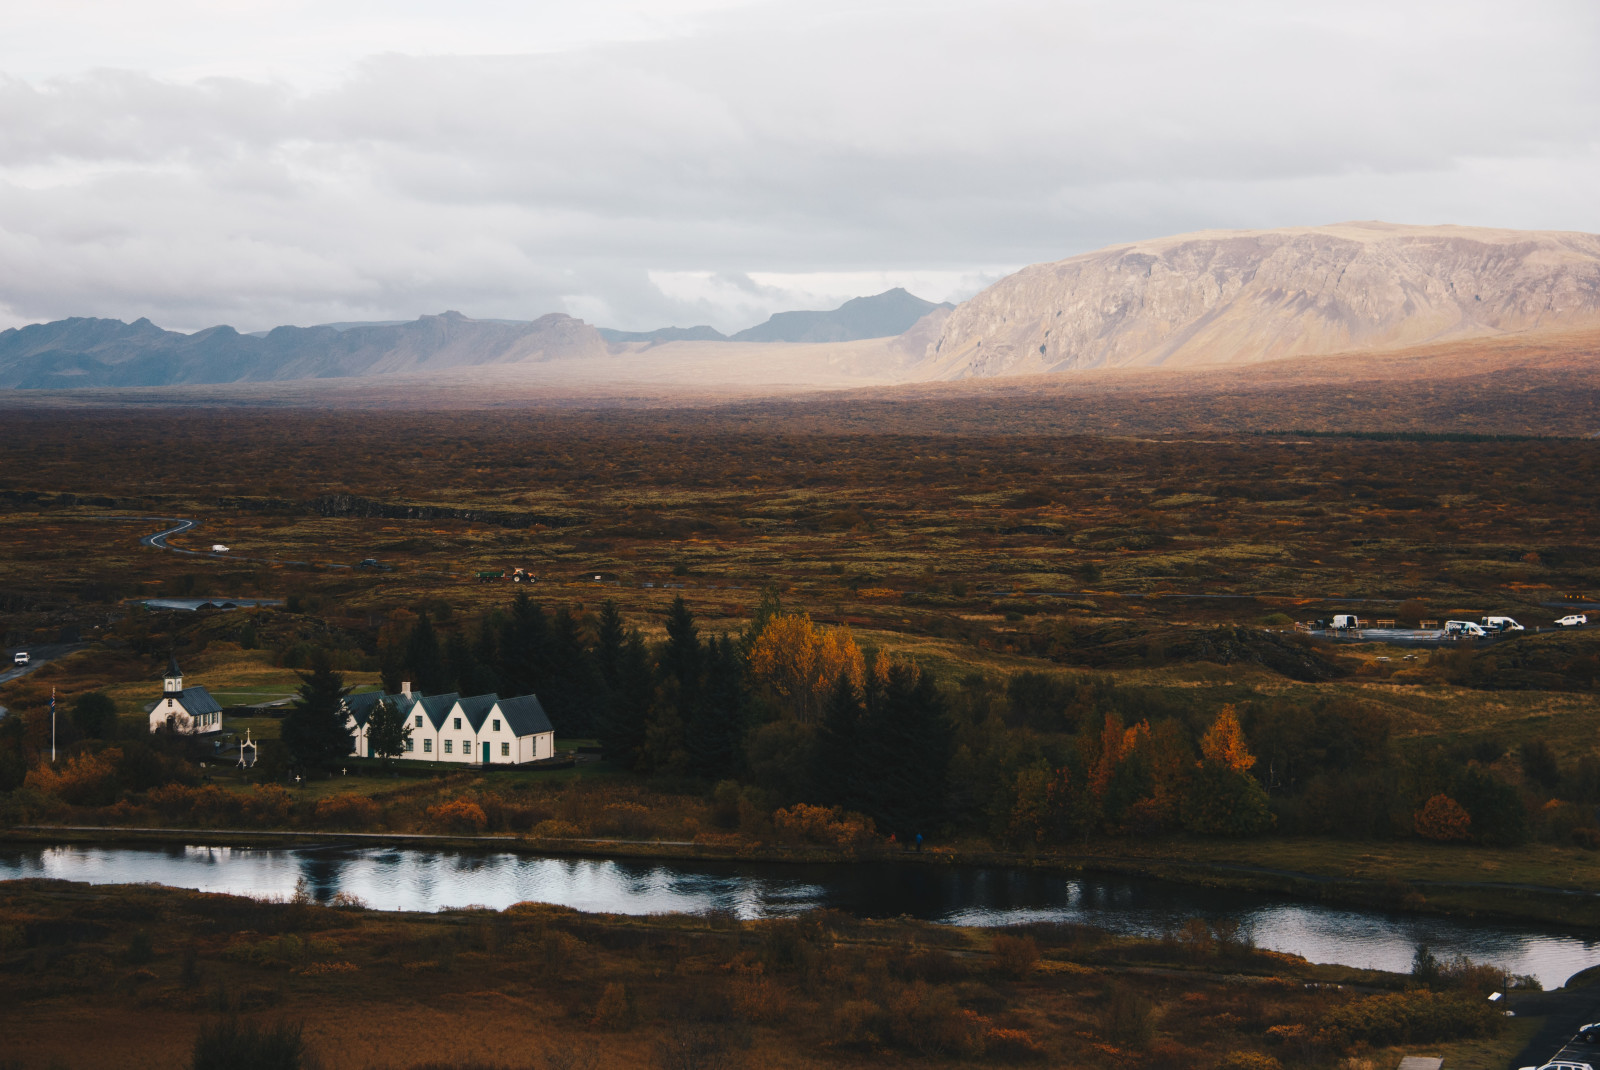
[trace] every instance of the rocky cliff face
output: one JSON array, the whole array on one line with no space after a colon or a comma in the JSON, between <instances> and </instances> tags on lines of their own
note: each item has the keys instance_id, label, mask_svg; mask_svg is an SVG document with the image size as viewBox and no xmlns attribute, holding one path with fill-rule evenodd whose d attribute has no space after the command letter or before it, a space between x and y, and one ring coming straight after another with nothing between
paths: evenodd
<instances>
[{"instance_id":1,"label":"rocky cliff face","mask_svg":"<svg viewBox=\"0 0 1600 1070\"><path fill-rule=\"evenodd\" d=\"M1421 343L1544 329L1600 325L1600 236L1577 233L1494 230L1451 226L1413 227L1372 222L1263 231L1203 232L1119 246L1016 272L956 308L925 353L922 370L929 378L961 378L1127 366L1239 363L1348 351L1396 349Z\"/></svg>"}]
</instances>

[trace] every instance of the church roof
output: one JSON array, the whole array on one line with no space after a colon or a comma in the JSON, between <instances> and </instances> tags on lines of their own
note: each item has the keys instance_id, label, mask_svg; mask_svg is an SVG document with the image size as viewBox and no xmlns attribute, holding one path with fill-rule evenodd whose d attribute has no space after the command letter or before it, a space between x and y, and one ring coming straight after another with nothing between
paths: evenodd
<instances>
[{"instance_id":1,"label":"church roof","mask_svg":"<svg viewBox=\"0 0 1600 1070\"><path fill-rule=\"evenodd\" d=\"M192 686L183 689L180 695L180 700L183 707L191 716L203 714L218 713L222 712L222 708L210 694L204 686Z\"/></svg>"},{"instance_id":2,"label":"church roof","mask_svg":"<svg viewBox=\"0 0 1600 1070\"><path fill-rule=\"evenodd\" d=\"M169 653L169 663L166 675L169 677L177 677L182 675L175 657L175 653Z\"/></svg>"}]
</instances>

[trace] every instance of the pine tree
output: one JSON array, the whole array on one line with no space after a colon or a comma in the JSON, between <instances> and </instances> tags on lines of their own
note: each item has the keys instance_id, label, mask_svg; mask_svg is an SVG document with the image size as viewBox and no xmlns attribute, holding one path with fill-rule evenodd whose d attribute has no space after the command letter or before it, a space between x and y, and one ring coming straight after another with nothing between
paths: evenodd
<instances>
[{"instance_id":1,"label":"pine tree","mask_svg":"<svg viewBox=\"0 0 1600 1070\"><path fill-rule=\"evenodd\" d=\"M869 685L866 717L862 720L858 751L861 757L845 804L869 814L881 829L905 835L931 834L943 823L945 790L953 743L943 700L931 678L912 665L892 664L878 684Z\"/></svg>"},{"instance_id":2,"label":"pine tree","mask_svg":"<svg viewBox=\"0 0 1600 1070\"><path fill-rule=\"evenodd\" d=\"M437 634L426 611L422 611L407 638L405 662L414 686L425 694L438 694L450 690L450 683L446 671Z\"/></svg>"},{"instance_id":3,"label":"pine tree","mask_svg":"<svg viewBox=\"0 0 1600 1070\"><path fill-rule=\"evenodd\" d=\"M816 801L831 805L854 804L856 786L866 780L860 768L860 748L863 719L865 712L860 694L848 676L841 675L828 699L819 729L810 780Z\"/></svg>"},{"instance_id":4,"label":"pine tree","mask_svg":"<svg viewBox=\"0 0 1600 1070\"><path fill-rule=\"evenodd\" d=\"M693 774L713 781L732 778L738 771L747 721L747 697L743 657L736 643L727 636L707 640L702 650L703 679L701 690L686 727L686 742Z\"/></svg>"},{"instance_id":5,"label":"pine tree","mask_svg":"<svg viewBox=\"0 0 1600 1070\"><path fill-rule=\"evenodd\" d=\"M602 678L609 689L615 690L619 684L622 667L623 647L627 638L625 625L615 600L607 599L602 605L596 630L595 661Z\"/></svg>"},{"instance_id":6,"label":"pine tree","mask_svg":"<svg viewBox=\"0 0 1600 1070\"><path fill-rule=\"evenodd\" d=\"M540 700L550 717L558 735L569 737L586 737L594 734L597 727L597 705L601 695L602 686L590 652L584 643L576 620L567 608L562 607L555 614L549 630L546 649L547 665L538 682Z\"/></svg>"},{"instance_id":7,"label":"pine tree","mask_svg":"<svg viewBox=\"0 0 1600 1070\"><path fill-rule=\"evenodd\" d=\"M352 754L352 738L347 729L343 701L350 689L344 685L342 675L333 670L326 652L319 650L312 655L311 672L300 674L299 696L284 719L281 730L282 742L296 765L303 769L329 767Z\"/></svg>"},{"instance_id":8,"label":"pine tree","mask_svg":"<svg viewBox=\"0 0 1600 1070\"><path fill-rule=\"evenodd\" d=\"M465 695L479 694L474 688L477 674L476 657L465 635L459 630L448 635L444 649L444 675L448 682L446 689Z\"/></svg>"},{"instance_id":9,"label":"pine tree","mask_svg":"<svg viewBox=\"0 0 1600 1070\"><path fill-rule=\"evenodd\" d=\"M542 683L547 664L547 622L541 606L530 598L525 590L519 590L513 601L511 611L501 630L498 671L502 685L509 695L517 696L536 693Z\"/></svg>"},{"instance_id":10,"label":"pine tree","mask_svg":"<svg viewBox=\"0 0 1600 1070\"><path fill-rule=\"evenodd\" d=\"M656 695L655 676L646 646L637 630L632 630L622 645L618 658L617 683L610 693L606 714L601 723L601 745L606 758L630 769L641 768L647 727L653 716Z\"/></svg>"}]
</instances>

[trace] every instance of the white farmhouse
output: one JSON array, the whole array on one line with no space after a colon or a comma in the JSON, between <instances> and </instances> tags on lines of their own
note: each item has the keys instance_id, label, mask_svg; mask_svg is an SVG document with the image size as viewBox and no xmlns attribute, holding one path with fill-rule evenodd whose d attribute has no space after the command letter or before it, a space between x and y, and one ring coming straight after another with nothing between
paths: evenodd
<instances>
[{"instance_id":1,"label":"white farmhouse","mask_svg":"<svg viewBox=\"0 0 1600 1070\"><path fill-rule=\"evenodd\" d=\"M163 730L182 735L204 735L222 732L222 708L203 686L184 687L182 675L174 656L170 656L167 672L163 682L163 697L149 709L149 732L154 733Z\"/></svg>"},{"instance_id":2,"label":"white farmhouse","mask_svg":"<svg viewBox=\"0 0 1600 1070\"><path fill-rule=\"evenodd\" d=\"M521 764L555 757L553 728L537 697L529 695L506 699L490 694L463 698L454 693L427 697L411 691L407 683L396 696L374 692L349 696L345 701L348 728L353 736L353 755L371 757L366 730L372 711L380 699L393 703L407 719L411 732L403 758L478 765L493 764Z\"/></svg>"}]
</instances>

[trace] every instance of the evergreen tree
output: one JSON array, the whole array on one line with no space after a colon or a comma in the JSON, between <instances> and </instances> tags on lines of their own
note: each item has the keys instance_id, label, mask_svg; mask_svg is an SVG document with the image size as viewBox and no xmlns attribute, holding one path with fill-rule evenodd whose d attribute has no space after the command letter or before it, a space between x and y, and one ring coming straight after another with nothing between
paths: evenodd
<instances>
[{"instance_id":1,"label":"evergreen tree","mask_svg":"<svg viewBox=\"0 0 1600 1070\"><path fill-rule=\"evenodd\" d=\"M913 666L897 664L890 667L880 687L871 688L860 736L860 765L847 803L871 816L881 829L905 836L932 834L944 821L945 787L953 745L942 697L930 677Z\"/></svg>"},{"instance_id":2,"label":"evergreen tree","mask_svg":"<svg viewBox=\"0 0 1600 1070\"><path fill-rule=\"evenodd\" d=\"M747 721L747 695L744 658L737 644L726 636L705 642L700 659L704 669L702 685L685 729L691 769L695 775L715 781L733 777L738 773Z\"/></svg>"},{"instance_id":3,"label":"evergreen tree","mask_svg":"<svg viewBox=\"0 0 1600 1070\"><path fill-rule=\"evenodd\" d=\"M368 729L368 744L369 754L374 757L387 758L399 757L405 753L407 741L410 737L412 729L408 718L403 715L396 704L386 699L377 701L369 716Z\"/></svg>"},{"instance_id":4,"label":"evergreen tree","mask_svg":"<svg viewBox=\"0 0 1600 1070\"><path fill-rule=\"evenodd\" d=\"M618 654L617 683L611 690L605 716L601 723L600 742L606 758L630 769L641 768L647 727L653 715L656 691L654 673L645 644L637 630L631 630Z\"/></svg>"},{"instance_id":5,"label":"evergreen tree","mask_svg":"<svg viewBox=\"0 0 1600 1070\"><path fill-rule=\"evenodd\" d=\"M847 674L841 674L826 704L818 731L810 778L815 799L825 804L837 805L855 802L857 786L866 780L859 766L859 750L864 712L862 698Z\"/></svg>"},{"instance_id":6,"label":"evergreen tree","mask_svg":"<svg viewBox=\"0 0 1600 1070\"><path fill-rule=\"evenodd\" d=\"M87 738L110 739L115 737L117 728L116 706L113 700L102 692L92 692L78 697L73 707L71 717L73 724Z\"/></svg>"},{"instance_id":7,"label":"evergreen tree","mask_svg":"<svg viewBox=\"0 0 1600 1070\"><path fill-rule=\"evenodd\" d=\"M482 693L475 690L476 678L478 674L475 654L465 635L459 630L448 635L444 649L444 676L449 682L445 690L453 690L460 694L469 695Z\"/></svg>"},{"instance_id":8,"label":"evergreen tree","mask_svg":"<svg viewBox=\"0 0 1600 1070\"><path fill-rule=\"evenodd\" d=\"M669 610L666 624L667 640L661 652L660 663L663 674L676 684L680 706L692 702L699 688L701 648L693 615L681 595L676 597Z\"/></svg>"},{"instance_id":9,"label":"evergreen tree","mask_svg":"<svg viewBox=\"0 0 1600 1070\"><path fill-rule=\"evenodd\" d=\"M450 691L450 683L437 634L427 612L423 611L419 616L407 639L405 661L413 686L425 694L438 694Z\"/></svg>"},{"instance_id":10,"label":"evergreen tree","mask_svg":"<svg viewBox=\"0 0 1600 1070\"><path fill-rule=\"evenodd\" d=\"M578 622L566 608L562 607L555 614L548 633L547 666L538 683L540 700L550 717L558 735L569 737L586 737L595 734L599 700L602 696L603 685L579 629Z\"/></svg>"},{"instance_id":11,"label":"evergreen tree","mask_svg":"<svg viewBox=\"0 0 1600 1070\"><path fill-rule=\"evenodd\" d=\"M545 674L547 663L547 622L541 606L530 598L525 590L519 590L513 600L510 616L503 624L500 635L498 671L501 684L510 697L537 693Z\"/></svg>"},{"instance_id":12,"label":"evergreen tree","mask_svg":"<svg viewBox=\"0 0 1600 1070\"><path fill-rule=\"evenodd\" d=\"M352 750L352 737L347 730L343 701L350 689L344 685L341 674L333 670L326 652L319 649L312 655L310 672L300 674L299 696L284 719L281 730L282 742L299 768L327 768L349 756Z\"/></svg>"},{"instance_id":13,"label":"evergreen tree","mask_svg":"<svg viewBox=\"0 0 1600 1070\"><path fill-rule=\"evenodd\" d=\"M602 605L596 629L595 662L597 669L607 687L614 691L619 685L622 669L623 647L627 640L625 625L615 600L607 599Z\"/></svg>"}]
</instances>

